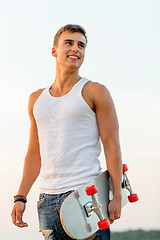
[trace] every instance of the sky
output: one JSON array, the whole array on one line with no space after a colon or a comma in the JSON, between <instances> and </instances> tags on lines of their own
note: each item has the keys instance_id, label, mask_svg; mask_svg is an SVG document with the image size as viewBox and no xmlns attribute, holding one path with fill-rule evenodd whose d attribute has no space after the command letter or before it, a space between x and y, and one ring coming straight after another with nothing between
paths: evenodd
<instances>
[{"instance_id":1,"label":"sky","mask_svg":"<svg viewBox=\"0 0 160 240\"><path fill-rule=\"evenodd\" d=\"M55 60L51 55L54 35L61 26L70 23L82 25L87 30L88 42L85 59L80 71L80 75L96 82L103 84L109 89L115 104L120 126L120 138L123 160L128 166L128 176L131 182L134 192L138 193L139 201L134 204L127 204L122 211L122 217L111 226L111 231L118 231L140 229L148 230L153 229L160 229L160 208L159 204L160 194L160 179L159 175L160 167L160 130L159 126L160 118L160 73L159 69L160 61L160 32L159 28L160 18L159 12L160 4L159 0L115 0L111 1L107 0L83 0L79 1L75 0L62 1L44 0L25 1L15 0L1 1L0 14L1 43L0 48L0 124L0 180L1 188L0 195L1 203L0 207L1 217L1 237L6 240L13 239L36 240L43 239L39 232L36 208L39 192L39 183L37 179L29 194L24 220L28 222L29 227L25 229L20 229L12 225L10 214L13 206L13 197L17 192L21 179L25 154L27 150L30 124L27 109L29 95L38 89L47 87L53 83L55 76ZM104 170L105 168L105 160L103 150L100 159Z\"/></svg>"}]
</instances>

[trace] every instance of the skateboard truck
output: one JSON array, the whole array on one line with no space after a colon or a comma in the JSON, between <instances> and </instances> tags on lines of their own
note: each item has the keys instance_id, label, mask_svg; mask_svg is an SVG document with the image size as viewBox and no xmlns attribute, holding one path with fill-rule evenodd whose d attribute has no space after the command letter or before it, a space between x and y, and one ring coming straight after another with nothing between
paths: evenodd
<instances>
[{"instance_id":1,"label":"skateboard truck","mask_svg":"<svg viewBox=\"0 0 160 240\"><path fill-rule=\"evenodd\" d=\"M98 203L97 199L95 195L98 191L95 185L92 185L87 187L86 186L85 190L87 194L88 195L92 197L92 202L90 201L84 205L84 208L86 212L88 218L89 217L93 214L94 211L96 213L100 220L98 223L99 229L102 230L109 228L110 226L108 219L104 219L101 209L102 205Z\"/></svg>"},{"instance_id":2,"label":"skateboard truck","mask_svg":"<svg viewBox=\"0 0 160 240\"><path fill-rule=\"evenodd\" d=\"M122 188L125 188L129 191L130 195L128 197L129 202L132 203L138 201L138 195L134 193L133 192L131 186L131 185L127 176L126 171L128 171L128 168L126 164L123 164L123 177Z\"/></svg>"}]
</instances>

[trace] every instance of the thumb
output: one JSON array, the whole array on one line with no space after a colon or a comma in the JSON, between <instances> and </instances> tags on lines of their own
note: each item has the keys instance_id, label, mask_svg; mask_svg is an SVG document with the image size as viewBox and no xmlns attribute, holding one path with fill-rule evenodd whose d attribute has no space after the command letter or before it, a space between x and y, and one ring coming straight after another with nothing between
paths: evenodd
<instances>
[{"instance_id":1,"label":"thumb","mask_svg":"<svg viewBox=\"0 0 160 240\"><path fill-rule=\"evenodd\" d=\"M22 222L22 212L18 211L16 211L16 222L17 224Z\"/></svg>"}]
</instances>

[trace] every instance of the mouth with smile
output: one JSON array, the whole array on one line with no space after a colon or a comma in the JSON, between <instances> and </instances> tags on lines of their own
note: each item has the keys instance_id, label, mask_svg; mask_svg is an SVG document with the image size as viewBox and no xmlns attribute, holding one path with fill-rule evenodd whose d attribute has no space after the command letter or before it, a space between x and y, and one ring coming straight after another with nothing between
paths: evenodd
<instances>
[{"instance_id":1,"label":"mouth with smile","mask_svg":"<svg viewBox=\"0 0 160 240\"><path fill-rule=\"evenodd\" d=\"M81 58L77 55L75 54L71 54L66 56L68 57L68 58L73 60L77 60Z\"/></svg>"}]
</instances>

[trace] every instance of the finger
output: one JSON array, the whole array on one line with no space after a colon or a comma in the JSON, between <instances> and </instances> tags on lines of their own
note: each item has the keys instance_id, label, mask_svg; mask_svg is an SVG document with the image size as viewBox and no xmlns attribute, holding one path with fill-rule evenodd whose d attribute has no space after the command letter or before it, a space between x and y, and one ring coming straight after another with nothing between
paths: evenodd
<instances>
[{"instance_id":1,"label":"finger","mask_svg":"<svg viewBox=\"0 0 160 240\"><path fill-rule=\"evenodd\" d=\"M24 223L22 219L22 215L20 212L17 216L16 221L16 226L23 228L24 227L28 227L28 225L25 221Z\"/></svg>"},{"instance_id":2,"label":"finger","mask_svg":"<svg viewBox=\"0 0 160 240\"><path fill-rule=\"evenodd\" d=\"M120 214L119 214L115 216L115 220L118 219L120 219Z\"/></svg>"},{"instance_id":3,"label":"finger","mask_svg":"<svg viewBox=\"0 0 160 240\"><path fill-rule=\"evenodd\" d=\"M28 224L22 221L21 223L17 223L16 226L21 227L19 228L28 227Z\"/></svg>"},{"instance_id":4,"label":"finger","mask_svg":"<svg viewBox=\"0 0 160 240\"><path fill-rule=\"evenodd\" d=\"M115 218L114 217L114 213L110 213L110 215L109 220L111 224L114 222Z\"/></svg>"},{"instance_id":5,"label":"finger","mask_svg":"<svg viewBox=\"0 0 160 240\"><path fill-rule=\"evenodd\" d=\"M16 211L14 209L11 214L13 224L15 225L16 223Z\"/></svg>"},{"instance_id":6,"label":"finger","mask_svg":"<svg viewBox=\"0 0 160 240\"><path fill-rule=\"evenodd\" d=\"M109 219L110 224L113 224L114 222L114 220L111 220Z\"/></svg>"},{"instance_id":7,"label":"finger","mask_svg":"<svg viewBox=\"0 0 160 240\"><path fill-rule=\"evenodd\" d=\"M17 210L16 213L16 224L18 224L22 223L22 212L21 212Z\"/></svg>"},{"instance_id":8,"label":"finger","mask_svg":"<svg viewBox=\"0 0 160 240\"><path fill-rule=\"evenodd\" d=\"M116 212L115 210L114 217L115 220L120 218L121 216L121 212L117 210Z\"/></svg>"}]
</instances>

